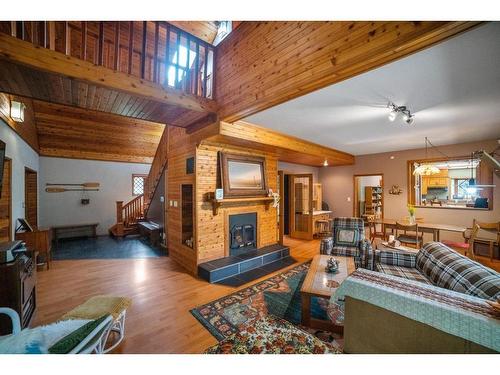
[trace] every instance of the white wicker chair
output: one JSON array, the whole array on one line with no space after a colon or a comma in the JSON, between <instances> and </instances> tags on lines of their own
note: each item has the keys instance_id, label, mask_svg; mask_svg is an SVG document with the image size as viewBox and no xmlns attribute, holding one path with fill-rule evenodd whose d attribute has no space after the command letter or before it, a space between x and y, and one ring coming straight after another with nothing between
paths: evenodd
<instances>
[{"instance_id":1,"label":"white wicker chair","mask_svg":"<svg viewBox=\"0 0 500 375\"><path fill-rule=\"evenodd\" d=\"M93 353L98 354L102 354L106 353L105 348L106 342L114 322L112 316L110 315L102 322L73 349L67 354L89 354ZM0 308L0 314L4 314L10 317L13 329L12 331L12 335L18 335L21 331L20 317L15 310L8 308Z\"/></svg>"}]
</instances>

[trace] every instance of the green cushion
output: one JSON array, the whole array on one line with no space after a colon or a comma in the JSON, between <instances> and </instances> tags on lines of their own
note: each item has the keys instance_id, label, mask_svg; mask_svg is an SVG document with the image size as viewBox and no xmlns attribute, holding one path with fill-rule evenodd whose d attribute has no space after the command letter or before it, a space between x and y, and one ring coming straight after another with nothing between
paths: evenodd
<instances>
[{"instance_id":1,"label":"green cushion","mask_svg":"<svg viewBox=\"0 0 500 375\"><path fill-rule=\"evenodd\" d=\"M61 339L48 349L49 353L54 354L67 354L72 350L90 334L97 327L107 318L107 315L103 315L103 316L95 320L89 322L85 324L79 328Z\"/></svg>"},{"instance_id":2,"label":"green cushion","mask_svg":"<svg viewBox=\"0 0 500 375\"><path fill-rule=\"evenodd\" d=\"M335 243L336 245L345 246L351 246L356 247L358 242L358 235L357 237L358 232L357 230L351 229L336 228L335 235Z\"/></svg>"}]
</instances>

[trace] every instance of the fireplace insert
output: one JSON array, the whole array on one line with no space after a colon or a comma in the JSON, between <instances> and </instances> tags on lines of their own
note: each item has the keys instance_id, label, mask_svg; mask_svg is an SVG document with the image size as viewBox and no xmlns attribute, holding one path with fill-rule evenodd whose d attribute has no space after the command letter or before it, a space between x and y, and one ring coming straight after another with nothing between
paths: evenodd
<instances>
[{"instance_id":1,"label":"fireplace insert","mask_svg":"<svg viewBox=\"0 0 500 375\"><path fill-rule=\"evenodd\" d=\"M230 215L229 220L229 241L230 255L240 255L250 250L253 250L257 248L257 238L256 234L257 222L257 213L248 213L246 214Z\"/></svg>"}]
</instances>

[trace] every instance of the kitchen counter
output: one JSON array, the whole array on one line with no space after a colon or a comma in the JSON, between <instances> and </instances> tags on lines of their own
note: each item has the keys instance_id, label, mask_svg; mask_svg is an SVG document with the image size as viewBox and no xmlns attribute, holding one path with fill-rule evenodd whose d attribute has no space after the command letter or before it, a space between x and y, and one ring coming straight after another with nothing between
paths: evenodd
<instances>
[{"instance_id":1,"label":"kitchen counter","mask_svg":"<svg viewBox=\"0 0 500 375\"><path fill-rule=\"evenodd\" d=\"M331 214L332 212L333 211L323 210L317 210L313 211L313 216L320 215Z\"/></svg>"}]
</instances>

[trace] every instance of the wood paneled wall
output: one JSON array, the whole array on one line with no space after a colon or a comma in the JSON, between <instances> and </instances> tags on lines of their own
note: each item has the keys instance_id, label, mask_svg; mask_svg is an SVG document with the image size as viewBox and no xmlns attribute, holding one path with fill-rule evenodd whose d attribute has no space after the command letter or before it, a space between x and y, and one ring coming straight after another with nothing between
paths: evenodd
<instances>
[{"instance_id":1,"label":"wood paneled wall","mask_svg":"<svg viewBox=\"0 0 500 375\"><path fill-rule=\"evenodd\" d=\"M5 159L3 174L3 181L0 202L0 243L7 242L11 240L12 213L12 185L12 163L10 159Z\"/></svg>"},{"instance_id":2,"label":"wood paneled wall","mask_svg":"<svg viewBox=\"0 0 500 375\"><path fill-rule=\"evenodd\" d=\"M270 207L267 211L264 204L252 203L237 203L220 207L216 216L213 215L211 203L205 201L206 193L214 193L217 186L217 176L219 172L217 157L219 151L245 155L262 156L266 158L266 176L269 190L277 191L277 157L273 154L221 143L203 142L196 150L196 197L197 247L198 263L229 256L228 249L228 215L251 212L256 212L258 229L257 236L258 246L261 247L277 243L277 209Z\"/></svg>"},{"instance_id":3,"label":"wood paneled wall","mask_svg":"<svg viewBox=\"0 0 500 375\"><path fill-rule=\"evenodd\" d=\"M34 116L33 103L32 99L0 93L0 118L9 126L29 145L37 152L39 152L39 147L36 124ZM17 100L24 103L26 105L25 114L25 119L23 123L18 123L12 120L10 116L10 103L11 99Z\"/></svg>"},{"instance_id":4,"label":"wood paneled wall","mask_svg":"<svg viewBox=\"0 0 500 375\"><path fill-rule=\"evenodd\" d=\"M216 62L216 97L220 108L219 115L222 121L233 122L262 110L364 72L420 50L475 26L479 22L391 22L347 21L345 22L243 22L217 47Z\"/></svg>"}]
</instances>

